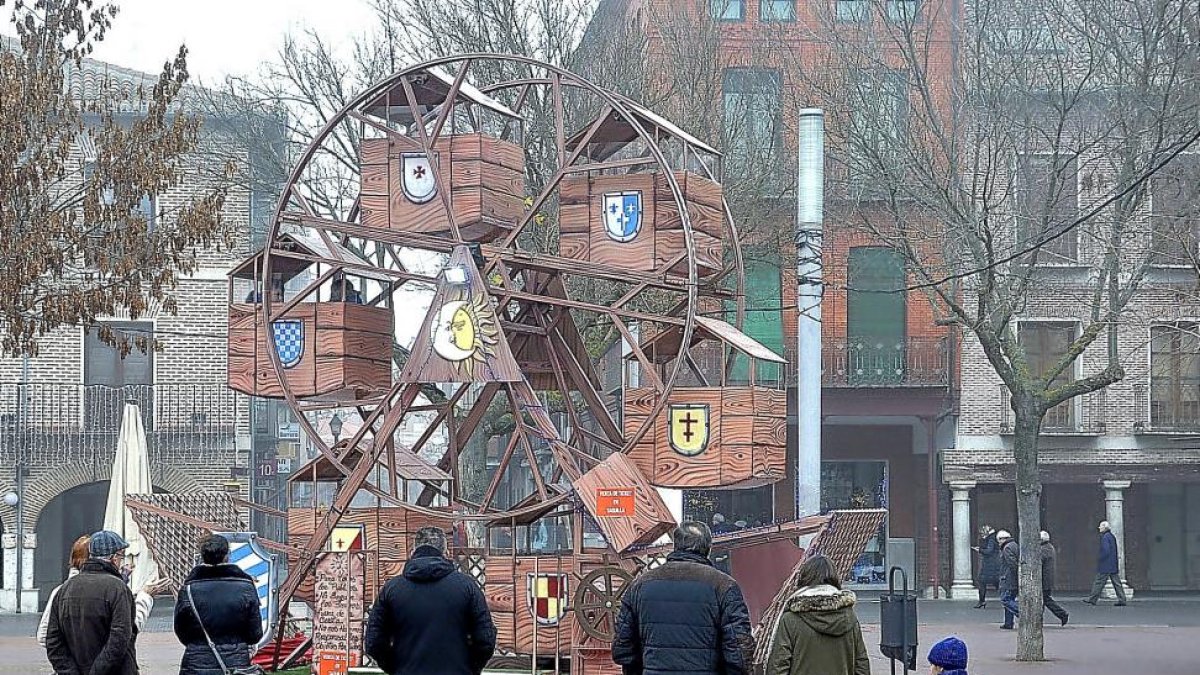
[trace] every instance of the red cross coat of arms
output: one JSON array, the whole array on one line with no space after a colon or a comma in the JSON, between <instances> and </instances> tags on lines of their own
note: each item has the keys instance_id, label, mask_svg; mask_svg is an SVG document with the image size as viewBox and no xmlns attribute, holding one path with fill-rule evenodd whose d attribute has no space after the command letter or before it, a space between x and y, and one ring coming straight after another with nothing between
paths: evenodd
<instances>
[{"instance_id":1,"label":"red cross coat of arms","mask_svg":"<svg viewBox=\"0 0 1200 675\"><path fill-rule=\"evenodd\" d=\"M530 610L537 623L543 625L556 625L566 611L568 592L568 578L566 574L550 573L527 573L527 594Z\"/></svg>"}]
</instances>

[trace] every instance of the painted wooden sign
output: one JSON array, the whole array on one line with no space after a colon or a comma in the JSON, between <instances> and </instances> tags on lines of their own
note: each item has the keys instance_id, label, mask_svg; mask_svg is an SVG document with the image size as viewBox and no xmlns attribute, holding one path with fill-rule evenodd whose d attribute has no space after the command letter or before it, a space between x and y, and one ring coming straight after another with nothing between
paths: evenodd
<instances>
[{"instance_id":1,"label":"painted wooden sign","mask_svg":"<svg viewBox=\"0 0 1200 675\"><path fill-rule=\"evenodd\" d=\"M636 509L635 488L598 488L596 500L597 504L597 516L602 518L613 517L630 517L635 515Z\"/></svg>"},{"instance_id":2,"label":"painted wooden sign","mask_svg":"<svg viewBox=\"0 0 1200 675\"><path fill-rule=\"evenodd\" d=\"M344 655L361 651L361 643L365 628L365 573L364 554L357 552L325 553L316 566L313 625L313 647L315 651L329 650Z\"/></svg>"}]
</instances>

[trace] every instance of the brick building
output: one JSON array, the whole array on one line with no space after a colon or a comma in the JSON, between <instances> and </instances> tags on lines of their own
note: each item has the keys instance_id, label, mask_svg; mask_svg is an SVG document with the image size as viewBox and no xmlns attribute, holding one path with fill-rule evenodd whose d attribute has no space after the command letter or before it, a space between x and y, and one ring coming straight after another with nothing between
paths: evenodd
<instances>
[{"instance_id":1,"label":"brick building","mask_svg":"<svg viewBox=\"0 0 1200 675\"><path fill-rule=\"evenodd\" d=\"M247 472L254 430L273 441L289 427L285 414L263 401L252 411L249 399L226 389L227 270L246 254L273 206L274 195L233 184L222 212L232 234L230 245L200 251L201 268L178 281L176 315L153 308L132 322L126 317L110 317L104 321L129 332L155 336L163 349L146 353L136 350L126 356L81 327L64 327L42 338L37 357L0 359L0 492L19 494L19 506L0 505L0 528L3 532L3 590L0 594L0 613L17 607L17 555L22 555L21 610L37 611L51 589L64 578L68 546L78 535L96 530L102 522L108 480L125 400L139 402L148 437L151 471L155 489L169 492L234 489L246 493L249 483ZM210 188L220 171L209 171L234 157L244 173L252 172L251 148L231 152L233 119L211 117L205 118L202 147L191 157L182 186L144 200L147 218L169 218L176 205ZM94 100L100 91L123 91L131 105L119 115L135 118L140 112L136 104L138 87L152 88L158 77L91 60L68 72L67 89L81 101ZM86 170L90 144L84 133L73 150L81 172ZM200 100L193 90L183 98L187 106ZM270 412L281 416L278 421L266 419Z\"/></svg>"},{"instance_id":2,"label":"brick building","mask_svg":"<svg viewBox=\"0 0 1200 675\"><path fill-rule=\"evenodd\" d=\"M952 442L953 346L946 328L935 323L928 300L916 293L890 292L910 285L903 263L893 252L845 224L847 195L827 191L823 262L827 285L823 310L822 509L887 506L891 517L856 568L857 582L878 586L887 566L899 565L921 584L947 585L948 562L943 552L936 572L930 560L939 515L948 532L948 499L937 472L934 449ZM684 104L667 102L659 111L707 140L723 140L725 182L735 217L743 231L747 286L746 332L794 362L797 320L792 232L795 208L795 111L806 106L804 77L828 68L818 36L823 21L864 21L867 2L771 0L707 0L685 3L662 0L606 0L601 3L584 43L623 33L630 25L644 35L646 100L656 100L655 87L683 86ZM788 480L762 488L688 495L684 515L705 519L714 512L748 523L795 516L795 385L790 387ZM943 33L950 29L946 17L938 13L916 19ZM887 3L888 18L914 10L918 3L901 0ZM948 79L949 57L934 59ZM712 82L692 81L698 72ZM847 280L859 291L846 292ZM794 383L794 372L781 373Z\"/></svg>"}]
</instances>

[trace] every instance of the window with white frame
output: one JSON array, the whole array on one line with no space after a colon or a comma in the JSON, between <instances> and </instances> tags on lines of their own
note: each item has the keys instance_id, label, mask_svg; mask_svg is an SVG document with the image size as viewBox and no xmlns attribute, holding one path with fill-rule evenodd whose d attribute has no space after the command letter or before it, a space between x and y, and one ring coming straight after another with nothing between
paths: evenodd
<instances>
[{"instance_id":1,"label":"window with white frame","mask_svg":"<svg viewBox=\"0 0 1200 675\"><path fill-rule=\"evenodd\" d=\"M1072 321L1023 321L1018 324L1018 340L1025 353L1030 374L1035 377L1046 377L1063 359L1077 335L1077 323ZM1068 400L1056 406L1047 412L1043 422L1043 428L1049 430L1074 430L1076 420L1074 400ZM1074 362L1054 376L1049 384L1050 388L1061 386L1074 379L1075 367Z\"/></svg>"},{"instance_id":2,"label":"window with white frame","mask_svg":"<svg viewBox=\"0 0 1200 675\"><path fill-rule=\"evenodd\" d=\"M1180 322L1170 324L1151 326L1149 421L1152 429L1195 429L1200 427L1200 327L1194 322Z\"/></svg>"}]
</instances>

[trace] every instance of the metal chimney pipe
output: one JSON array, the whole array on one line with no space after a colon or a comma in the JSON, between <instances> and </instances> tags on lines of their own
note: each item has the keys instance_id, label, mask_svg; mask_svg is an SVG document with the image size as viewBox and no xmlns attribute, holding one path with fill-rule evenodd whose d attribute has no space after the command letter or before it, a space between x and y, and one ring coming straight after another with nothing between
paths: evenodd
<instances>
[{"instance_id":1,"label":"metal chimney pipe","mask_svg":"<svg viewBox=\"0 0 1200 675\"><path fill-rule=\"evenodd\" d=\"M822 344L821 315L823 288L822 255L824 187L824 117L822 109L809 108L798 111L797 217L795 229L798 320L796 361L797 423L796 517L819 514L821 505L821 430Z\"/></svg>"}]
</instances>

